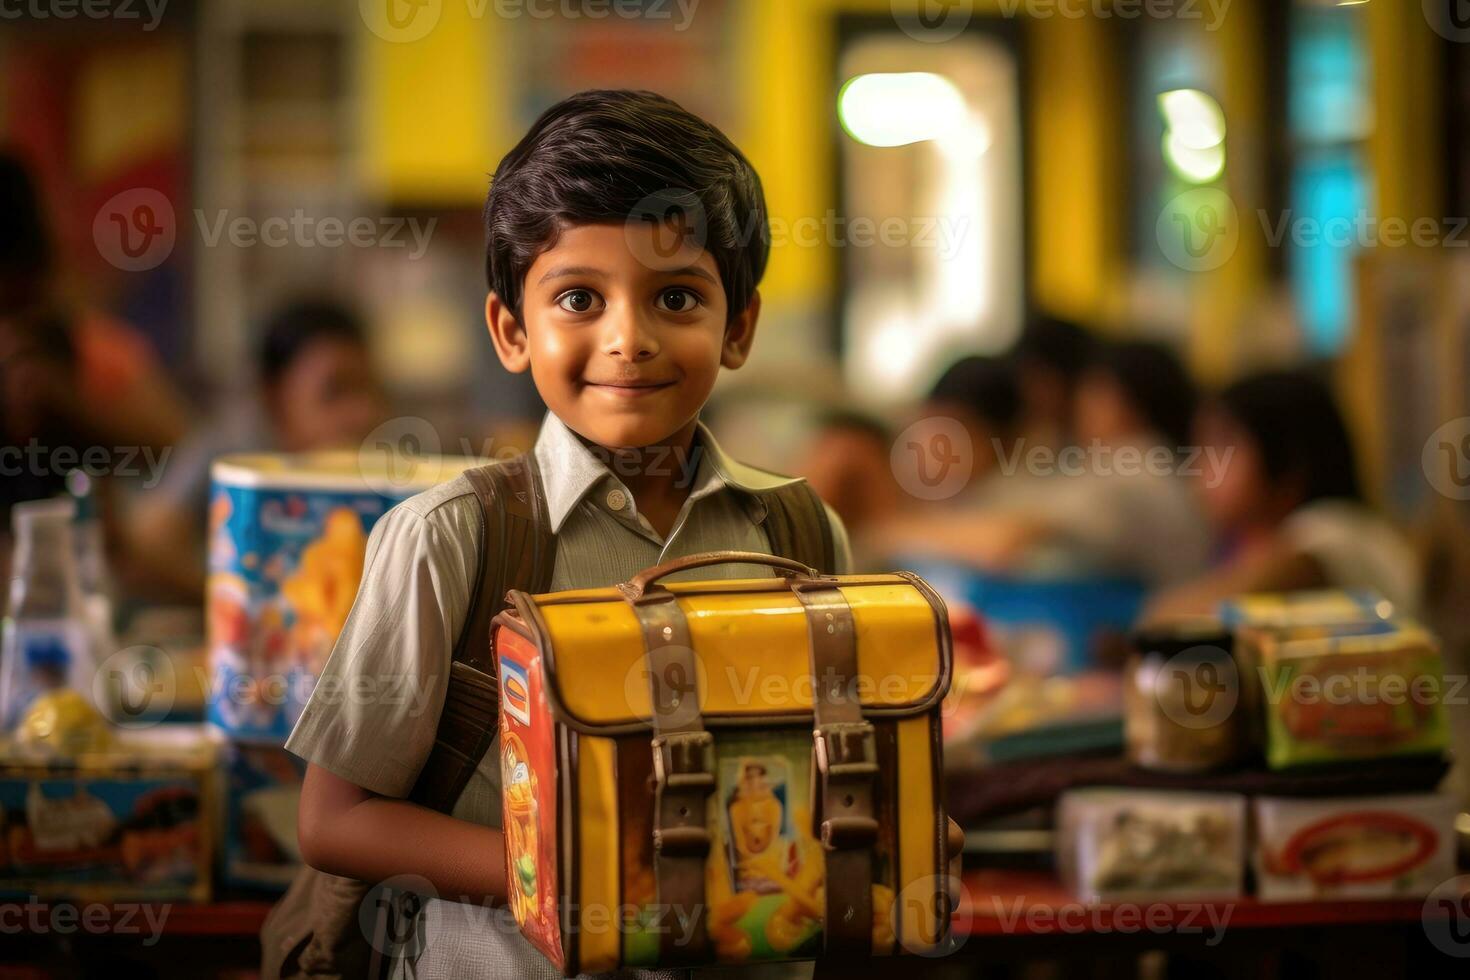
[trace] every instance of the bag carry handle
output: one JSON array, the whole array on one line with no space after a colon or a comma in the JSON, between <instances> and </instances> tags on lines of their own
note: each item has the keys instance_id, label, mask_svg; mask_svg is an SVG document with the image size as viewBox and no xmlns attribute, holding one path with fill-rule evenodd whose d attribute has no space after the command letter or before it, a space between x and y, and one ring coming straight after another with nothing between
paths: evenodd
<instances>
[{"instance_id":1,"label":"bag carry handle","mask_svg":"<svg viewBox=\"0 0 1470 980\"><path fill-rule=\"evenodd\" d=\"M668 575L688 569L728 563L755 564L768 566L782 571L786 577L795 577L816 579L821 577L817 570L794 560L762 553L731 550L724 550L695 554L672 560L648 568L636 574L626 582L617 587L629 601L638 601L660 579Z\"/></svg>"}]
</instances>

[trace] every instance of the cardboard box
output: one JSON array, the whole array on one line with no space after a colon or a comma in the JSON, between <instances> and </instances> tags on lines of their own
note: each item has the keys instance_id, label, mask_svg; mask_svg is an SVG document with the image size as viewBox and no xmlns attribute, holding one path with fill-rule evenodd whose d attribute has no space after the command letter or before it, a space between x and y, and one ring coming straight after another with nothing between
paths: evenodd
<instances>
[{"instance_id":1,"label":"cardboard box","mask_svg":"<svg viewBox=\"0 0 1470 980\"><path fill-rule=\"evenodd\" d=\"M1254 802L1257 841L1253 855L1259 897L1266 901L1292 901L1382 898L1422 898L1456 874L1454 820L1459 807L1452 798L1441 795L1396 796L1307 800L1262 797Z\"/></svg>"},{"instance_id":2,"label":"cardboard box","mask_svg":"<svg viewBox=\"0 0 1470 980\"><path fill-rule=\"evenodd\" d=\"M222 854L222 878L228 885L283 893L301 865L297 836L297 812L305 764L283 748L232 742L224 748L222 764L227 791Z\"/></svg>"},{"instance_id":3,"label":"cardboard box","mask_svg":"<svg viewBox=\"0 0 1470 980\"><path fill-rule=\"evenodd\" d=\"M1059 801L1057 815L1057 860L1064 882L1082 900L1092 902L1219 899L1239 897L1243 892L1246 840L1246 798L1237 794L1154 791L1115 788L1091 788L1066 792Z\"/></svg>"},{"instance_id":4,"label":"cardboard box","mask_svg":"<svg viewBox=\"0 0 1470 980\"><path fill-rule=\"evenodd\" d=\"M1237 633L1237 652L1242 668L1256 681L1243 687L1251 693L1248 705L1268 765L1275 770L1311 764L1348 762L1398 756L1442 754L1448 739L1442 660L1436 638L1412 622L1381 622L1283 628L1244 628Z\"/></svg>"},{"instance_id":5,"label":"cardboard box","mask_svg":"<svg viewBox=\"0 0 1470 980\"><path fill-rule=\"evenodd\" d=\"M102 902L187 900L207 901L210 896L217 807L216 744L202 726L162 726L116 733L111 749L70 758L46 758L5 745L0 751L0 893L17 896Z\"/></svg>"}]
</instances>

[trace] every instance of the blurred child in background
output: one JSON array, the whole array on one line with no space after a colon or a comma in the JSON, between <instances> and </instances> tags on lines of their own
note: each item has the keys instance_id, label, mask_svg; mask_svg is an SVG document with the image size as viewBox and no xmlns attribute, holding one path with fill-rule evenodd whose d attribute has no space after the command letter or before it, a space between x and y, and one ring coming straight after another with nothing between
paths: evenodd
<instances>
[{"instance_id":1,"label":"blurred child in background","mask_svg":"<svg viewBox=\"0 0 1470 980\"><path fill-rule=\"evenodd\" d=\"M1030 444L1060 448L1073 442L1071 429L1075 416L1075 397L1080 377L1094 357L1094 335L1074 322L1044 315L1032 318L1027 324L1011 352L1016 384L1021 403L1018 434Z\"/></svg>"},{"instance_id":2,"label":"blurred child in background","mask_svg":"<svg viewBox=\"0 0 1470 980\"><path fill-rule=\"evenodd\" d=\"M1236 382L1213 399L1200 414L1196 432L1201 445L1231 454L1218 479L1199 482L1200 495L1219 543L1216 569L1196 580L1164 593L1149 605L1152 618L1210 612L1220 600L1237 593L1333 587L1374 589L1411 614L1420 604L1420 570L1411 546L1387 521L1364 504L1353 450L1343 418L1326 384L1305 370L1263 372Z\"/></svg>"},{"instance_id":3,"label":"blurred child in background","mask_svg":"<svg viewBox=\"0 0 1470 980\"><path fill-rule=\"evenodd\" d=\"M854 410L834 410L826 413L818 420L815 433L799 458L799 475L804 476L818 495L834 509L850 531L869 528L889 518L898 509L900 490L893 476L889 458L893 436L884 424L871 416Z\"/></svg>"},{"instance_id":4,"label":"blurred child in background","mask_svg":"<svg viewBox=\"0 0 1470 980\"><path fill-rule=\"evenodd\" d=\"M70 396L73 413L85 418L87 428L109 449L162 448L173 444L187 431L187 404L164 370L147 338L137 328L92 308L68 309L62 299L52 235L39 194L27 168L14 156L0 152L0 298L0 316L31 318L65 331L77 374Z\"/></svg>"},{"instance_id":5,"label":"blurred child in background","mask_svg":"<svg viewBox=\"0 0 1470 980\"><path fill-rule=\"evenodd\" d=\"M1001 493L986 494L967 513L935 512L888 522L867 545L879 554L942 556L995 572L1026 574L1085 574L1132 579L1154 587L1191 578L1203 569L1209 540L1188 483L1179 473L1180 454L1194 406L1194 388L1181 363L1164 347L1143 341L1092 345L1091 362L1077 377L1070 425L1077 444L1059 449L1017 437L1008 455L1000 450L998 479L1008 484Z\"/></svg>"},{"instance_id":6,"label":"blurred child in background","mask_svg":"<svg viewBox=\"0 0 1470 980\"><path fill-rule=\"evenodd\" d=\"M202 595L204 579L203 546L212 461L222 454L251 451L304 452L333 449L358 450L369 433L388 416L388 404L370 352L366 330L355 312L328 300L296 300L280 309L265 324L257 365L258 385L254 402L224 406L219 419L194 432L175 452L158 487L138 499L139 546L155 554L158 576L164 576L180 597ZM184 553L200 556L196 562L180 564L176 558Z\"/></svg>"}]
</instances>

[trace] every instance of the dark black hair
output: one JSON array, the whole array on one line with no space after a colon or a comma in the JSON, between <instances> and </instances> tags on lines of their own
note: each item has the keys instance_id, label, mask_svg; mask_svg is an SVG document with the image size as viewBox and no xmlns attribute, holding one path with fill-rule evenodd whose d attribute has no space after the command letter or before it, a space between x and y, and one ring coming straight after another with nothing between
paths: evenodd
<instances>
[{"instance_id":1,"label":"dark black hair","mask_svg":"<svg viewBox=\"0 0 1470 980\"><path fill-rule=\"evenodd\" d=\"M719 269L732 319L746 309L764 272L770 248L769 224L760 180L749 162L722 132L665 97L646 91L592 90L569 97L547 109L497 167L484 208L487 284L519 319L521 312L524 276L537 255L552 245L566 224L620 223L640 219L681 217Z\"/></svg>"},{"instance_id":2,"label":"dark black hair","mask_svg":"<svg viewBox=\"0 0 1470 980\"><path fill-rule=\"evenodd\" d=\"M1093 358L1095 338L1087 329L1072 321L1038 313L1028 320L1012 351L1012 356L1020 363L1035 363L1055 371L1069 382L1075 381Z\"/></svg>"},{"instance_id":3,"label":"dark black hair","mask_svg":"<svg viewBox=\"0 0 1470 980\"><path fill-rule=\"evenodd\" d=\"M1129 340L1096 343L1090 369L1104 373L1119 385L1135 410L1150 427L1176 449L1188 443L1198 399L1195 385L1177 356L1167 346L1149 341Z\"/></svg>"},{"instance_id":4,"label":"dark black hair","mask_svg":"<svg viewBox=\"0 0 1470 980\"><path fill-rule=\"evenodd\" d=\"M1279 370L1253 374L1230 385L1214 400L1217 407L1248 433L1260 452L1267 478L1275 485L1299 482L1303 503L1324 498L1362 499L1353 446L1345 423L1330 389L1320 378L1308 370Z\"/></svg>"},{"instance_id":5,"label":"dark black hair","mask_svg":"<svg viewBox=\"0 0 1470 980\"><path fill-rule=\"evenodd\" d=\"M6 305L19 307L40 299L40 286L51 270L53 245L40 198L30 172L20 159L11 154L0 152L0 246L0 301Z\"/></svg>"},{"instance_id":6,"label":"dark black hair","mask_svg":"<svg viewBox=\"0 0 1470 980\"><path fill-rule=\"evenodd\" d=\"M984 421L998 428L1008 430L1019 421L1022 408L1021 396L1013 363L1007 360L982 356L968 356L960 359L945 370L929 392L928 400L932 402L948 402L962 405Z\"/></svg>"},{"instance_id":7,"label":"dark black hair","mask_svg":"<svg viewBox=\"0 0 1470 980\"><path fill-rule=\"evenodd\" d=\"M260 381L268 385L277 382L295 360L309 345L322 340L337 340L364 347L368 346L363 322L354 311L330 300L306 299L293 302L278 309L264 324L258 362Z\"/></svg>"}]
</instances>

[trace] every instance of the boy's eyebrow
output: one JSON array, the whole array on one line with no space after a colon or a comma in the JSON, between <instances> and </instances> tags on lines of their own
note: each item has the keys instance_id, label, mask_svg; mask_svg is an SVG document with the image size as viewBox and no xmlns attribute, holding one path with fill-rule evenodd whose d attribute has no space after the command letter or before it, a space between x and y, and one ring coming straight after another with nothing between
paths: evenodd
<instances>
[{"instance_id":1,"label":"boy's eyebrow","mask_svg":"<svg viewBox=\"0 0 1470 980\"><path fill-rule=\"evenodd\" d=\"M686 275L701 278L718 287L722 284L717 278L702 268L695 266L688 266L683 268L667 270L663 273L672 276L682 276Z\"/></svg>"},{"instance_id":2,"label":"boy's eyebrow","mask_svg":"<svg viewBox=\"0 0 1470 980\"><path fill-rule=\"evenodd\" d=\"M538 280L538 284L543 283L555 278L561 278L575 276L605 278L607 273L595 268L584 266L561 266L549 270Z\"/></svg>"},{"instance_id":3,"label":"boy's eyebrow","mask_svg":"<svg viewBox=\"0 0 1470 980\"><path fill-rule=\"evenodd\" d=\"M560 266L548 270L538 281L538 285L557 278L580 277L607 278L607 273L602 270L586 266ZM676 269L660 270L662 274L670 276L691 276L703 279L715 286L720 286L720 281L706 270L696 266L688 266Z\"/></svg>"}]
</instances>

